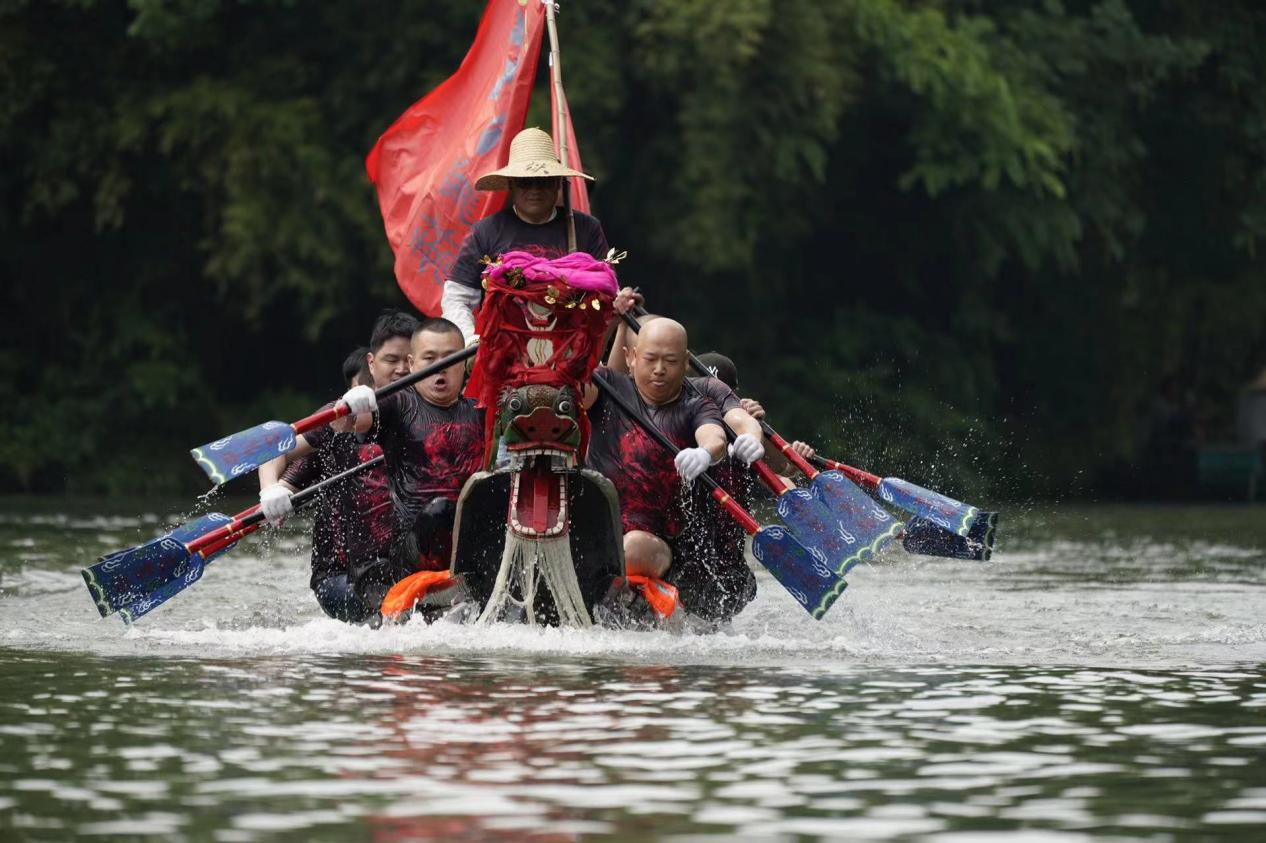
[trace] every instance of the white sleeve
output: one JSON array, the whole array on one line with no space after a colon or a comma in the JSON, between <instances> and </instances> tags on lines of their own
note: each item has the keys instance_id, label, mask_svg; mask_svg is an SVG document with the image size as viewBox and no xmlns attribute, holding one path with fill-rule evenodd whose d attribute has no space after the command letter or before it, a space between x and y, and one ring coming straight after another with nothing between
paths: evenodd
<instances>
[{"instance_id":1,"label":"white sleeve","mask_svg":"<svg viewBox=\"0 0 1266 843\"><path fill-rule=\"evenodd\" d=\"M468 287L448 279L444 284L441 300L442 316L455 324L462 332L465 341L468 345L475 336L474 313L482 300L482 290Z\"/></svg>"}]
</instances>

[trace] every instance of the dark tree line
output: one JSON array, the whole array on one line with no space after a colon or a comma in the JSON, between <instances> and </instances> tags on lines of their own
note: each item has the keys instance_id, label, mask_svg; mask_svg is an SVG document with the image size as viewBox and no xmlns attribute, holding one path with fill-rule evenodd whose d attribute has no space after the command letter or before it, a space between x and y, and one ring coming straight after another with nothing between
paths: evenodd
<instances>
[{"instance_id":1,"label":"dark tree line","mask_svg":"<svg viewBox=\"0 0 1266 843\"><path fill-rule=\"evenodd\" d=\"M620 274L690 326L695 350L720 349L737 359L745 392L762 399L783 431L864 465L977 495L1101 493L1144 471L1139 428L1167 377L1192 394L1202 436L1228 438L1238 389L1266 363L1266 9L1246 0L1209 7L1172 0L1039 3L1016 0L683 0L613 4L569 0L560 15L568 88L586 167L601 179L592 199L612 242L631 253ZM184 454L190 446L265 419L298 417L339 390L337 365L383 306L403 305L362 158L380 132L408 105L454 70L469 45L483 2L387 0L372 4L226 0L0 1L0 266L5 339L0 348L0 489L141 492L199 489L201 477ZM529 122L548 126L548 99L542 84Z\"/></svg>"}]
</instances>

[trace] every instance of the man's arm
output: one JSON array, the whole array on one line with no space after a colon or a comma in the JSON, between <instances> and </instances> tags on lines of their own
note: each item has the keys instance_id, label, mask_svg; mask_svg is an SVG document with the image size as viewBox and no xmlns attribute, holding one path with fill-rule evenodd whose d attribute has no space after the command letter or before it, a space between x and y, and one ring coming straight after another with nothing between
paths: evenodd
<instances>
[{"instance_id":1,"label":"man's arm","mask_svg":"<svg viewBox=\"0 0 1266 843\"><path fill-rule=\"evenodd\" d=\"M629 329L624 319L616 317L608 328L608 335L614 330L614 337L606 364L610 369L627 375L629 371L625 349L630 341ZM613 301L613 310L618 317L628 312L635 306L644 305L645 297L632 287L625 287L620 290Z\"/></svg>"},{"instance_id":2,"label":"man's arm","mask_svg":"<svg viewBox=\"0 0 1266 843\"><path fill-rule=\"evenodd\" d=\"M760 423L741 407L737 407L725 413L724 418L727 425L739 435L748 434L761 441L763 435Z\"/></svg>"},{"instance_id":3,"label":"man's arm","mask_svg":"<svg viewBox=\"0 0 1266 843\"><path fill-rule=\"evenodd\" d=\"M773 471L785 477L793 474L795 470L779 449L770 447L765 449L763 460ZM762 444L764 444L763 433L760 429L760 422L766 415L764 408L758 401L748 398L741 398L742 409L757 426L757 432L762 438Z\"/></svg>"},{"instance_id":4,"label":"man's arm","mask_svg":"<svg viewBox=\"0 0 1266 843\"><path fill-rule=\"evenodd\" d=\"M280 477L279 483L290 490L295 491L306 488L320 481L322 472L321 460L318 455L309 455L296 459L289 460L285 470Z\"/></svg>"},{"instance_id":5,"label":"man's arm","mask_svg":"<svg viewBox=\"0 0 1266 843\"><path fill-rule=\"evenodd\" d=\"M258 473L261 490L281 481L281 477L288 463L298 459L315 451L304 435L300 434L296 438L296 446L292 451L281 455L260 466ZM286 485L292 492L297 490L288 483Z\"/></svg>"},{"instance_id":6,"label":"man's arm","mask_svg":"<svg viewBox=\"0 0 1266 843\"><path fill-rule=\"evenodd\" d=\"M629 336L629 329L623 319L616 318L617 325L614 337L606 363L607 367L622 374L628 374L629 370L627 360L626 348Z\"/></svg>"},{"instance_id":7,"label":"man's arm","mask_svg":"<svg viewBox=\"0 0 1266 843\"><path fill-rule=\"evenodd\" d=\"M479 307L482 297L482 290L470 287L452 280L447 280L444 285L441 298L442 316L455 324L461 330L465 343L468 345L477 338L475 331L474 313Z\"/></svg>"},{"instance_id":8,"label":"man's arm","mask_svg":"<svg viewBox=\"0 0 1266 843\"><path fill-rule=\"evenodd\" d=\"M698 446L706 450L714 463L726 456L727 450L727 439L723 429L719 424L707 423L696 429L695 438Z\"/></svg>"}]
</instances>

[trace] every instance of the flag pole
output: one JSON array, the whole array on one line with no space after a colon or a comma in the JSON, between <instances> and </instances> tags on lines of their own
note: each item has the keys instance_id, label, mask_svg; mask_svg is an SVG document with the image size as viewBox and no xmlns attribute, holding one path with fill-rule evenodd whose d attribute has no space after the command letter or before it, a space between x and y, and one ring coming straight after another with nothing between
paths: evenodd
<instances>
[{"instance_id":1,"label":"flag pole","mask_svg":"<svg viewBox=\"0 0 1266 843\"><path fill-rule=\"evenodd\" d=\"M568 129L561 66L561 54L557 32L555 18L557 8L554 0L541 0L545 6L547 31L550 43L550 60L551 76L554 94L556 130L560 161L564 167L571 167L568 143ZM567 240L569 253L577 250L574 215L571 202L571 178L563 178L562 183L562 195L564 211L567 227Z\"/></svg>"}]
</instances>

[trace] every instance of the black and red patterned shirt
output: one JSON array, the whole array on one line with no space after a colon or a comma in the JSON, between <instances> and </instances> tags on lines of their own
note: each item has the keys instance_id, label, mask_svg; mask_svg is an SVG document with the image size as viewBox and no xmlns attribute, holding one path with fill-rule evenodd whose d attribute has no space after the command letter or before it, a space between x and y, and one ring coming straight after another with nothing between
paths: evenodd
<instances>
[{"instance_id":1,"label":"black and red patterned shirt","mask_svg":"<svg viewBox=\"0 0 1266 843\"><path fill-rule=\"evenodd\" d=\"M604 474L615 485L619 498L624 531L644 530L666 538L674 536L680 529L683 486L676 471L673 456L629 418L620 407L600 392L589 414L592 430L585 466ZM696 447L695 430L706 424L721 424L721 413L711 401L685 388L674 401L659 405L648 404L641 399L631 376L601 366L597 371L616 392L634 406L680 448Z\"/></svg>"},{"instance_id":2,"label":"black and red patterned shirt","mask_svg":"<svg viewBox=\"0 0 1266 843\"><path fill-rule=\"evenodd\" d=\"M385 454L394 508L394 521L399 528L411 529L419 512L436 497L444 497L455 503L467 479L483 467L483 414L470 399L463 397L448 407L438 407L428 402L414 389L405 389L379 403L377 440Z\"/></svg>"},{"instance_id":3,"label":"black and red patterned shirt","mask_svg":"<svg viewBox=\"0 0 1266 843\"><path fill-rule=\"evenodd\" d=\"M391 540L391 502L385 467L381 465L364 471L322 492L317 501L314 513L311 560L312 571L310 584L313 588L330 576L347 573L350 567L370 561L386 554ZM377 457L382 449L371 439L365 442L351 432L339 433L327 427L304 434L314 452L288 466L280 479L297 488L304 488Z\"/></svg>"}]
</instances>

